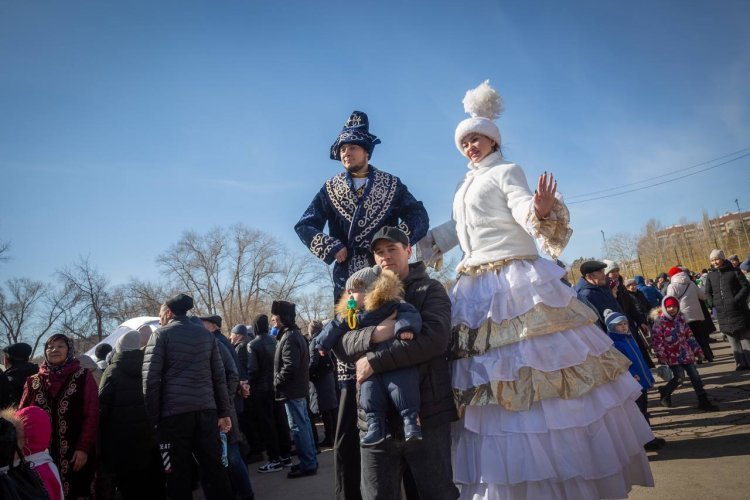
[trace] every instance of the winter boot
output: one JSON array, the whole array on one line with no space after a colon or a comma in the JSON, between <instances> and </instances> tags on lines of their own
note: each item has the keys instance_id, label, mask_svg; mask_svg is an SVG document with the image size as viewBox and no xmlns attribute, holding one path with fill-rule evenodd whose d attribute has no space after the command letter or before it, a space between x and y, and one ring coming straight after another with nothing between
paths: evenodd
<instances>
[{"instance_id":1,"label":"winter boot","mask_svg":"<svg viewBox=\"0 0 750 500\"><path fill-rule=\"evenodd\" d=\"M366 418L368 429L366 434L360 440L361 447L373 447L383 442L385 439L386 434L385 419L384 415L380 413L367 413Z\"/></svg>"},{"instance_id":2,"label":"winter boot","mask_svg":"<svg viewBox=\"0 0 750 500\"><path fill-rule=\"evenodd\" d=\"M421 428L418 417L417 412L413 411L403 411L402 415L404 427L405 442L421 440L422 436Z\"/></svg>"},{"instance_id":3,"label":"winter boot","mask_svg":"<svg viewBox=\"0 0 750 500\"><path fill-rule=\"evenodd\" d=\"M659 387L658 389L660 397L660 402L663 406L667 407L671 407L672 405L671 394L667 394L665 388L666 387Z\"/></svg>"},{"instance_id":4,"label":"winter boot","mask_svg":"<svg viewBox=\"0 0 750 500\"><path fill-rule=\"evenodd\" d=\"M719 411L719 407L711 403L708 397L705 393L698 396L698 409L709 412Z\"/></svg>"}]
</instances>

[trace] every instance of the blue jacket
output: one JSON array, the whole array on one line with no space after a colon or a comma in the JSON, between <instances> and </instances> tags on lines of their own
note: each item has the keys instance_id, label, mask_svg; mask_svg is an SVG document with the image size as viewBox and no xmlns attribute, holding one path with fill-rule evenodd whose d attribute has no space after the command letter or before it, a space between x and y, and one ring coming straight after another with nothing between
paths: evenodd
<instances>
[{"instance_id":1,"label":"blue jacket","mask_svg":"<svg viewBox=\"0 0 750 500\"><path fill-rule=\"evenodd\" d=\"M648 368L635 340L631 334L622 334L610 331L608 334L617 349L621 352L631 361L631 365L629 369L630 373L635 377L637 376L639 382L644 389L648 389L654 385L654 379L649 368Z\"/></svg>"},{"instance_id":2,"label":"blue jacket","mask_svg":"<svg viewBox=\"0 0 750 500\"><path fill-rule=\"evenodd\" d=\"M656 288L651 286L647 286L643 277L641 276L635 276L634 279L637 285L637 289L643 293L646 297L652 307L660 307L663 296Z\"/></svg>"},{"instance_id":3,"label":"blue jacket","mask_svg":"<svg viewBox=\"0 0 750 500\"><path fill-rule=\"evenodd\" d=\"M374 263L370 248L372 236L384 226L397 226L407 234L412 244L423 238L429 229L429 219L423 204L415 199L398 177L379 170L370 165L362 196L358 199L350 173L342 172L326 181L295 226L295 231L312 253L327 264L334 262L336 253L345 247L348 252L347 261L334 264L333 279L335 301L341 295L347 279L353 273ZM327 223L329 234L322 232Z\"/></svg>"},{"instance_id":4,"label":"blue jacket","mask_svg":"<svg viewBox=\"0 0 750 500\"><path fill-rule=\"evenodd\" d=\"M604 318L604 311L608 309L619 313L624 314L619 304L607 285L601 286L592 285L581 277L574 287L580 300L589 305L596 311L600 319L602 328L606 330Z\"/></svg>"}]
</instances>

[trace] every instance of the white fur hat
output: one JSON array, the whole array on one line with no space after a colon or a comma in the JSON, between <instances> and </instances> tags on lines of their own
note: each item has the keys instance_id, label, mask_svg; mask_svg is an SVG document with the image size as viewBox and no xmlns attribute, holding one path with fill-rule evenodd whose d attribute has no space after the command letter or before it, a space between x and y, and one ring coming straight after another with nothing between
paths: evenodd
<instances>
[{"instance_id":1,"label":"white fur hat","mask_svg":"<svg viewBox=\"0 0 750 500\"><path fill-rule=\"evenodd\" d=\"M503 110L502 98L489 84L489 80L486 80L476 88L468 91L463 99L464 109L471 117L460 122L455 133L455 142L459 151L464 154L461 142L465 136L471 133L477 133L488 137L500 145L501 141L500 131L493 120L499 117Z\"/></svg>"}]
</instances>

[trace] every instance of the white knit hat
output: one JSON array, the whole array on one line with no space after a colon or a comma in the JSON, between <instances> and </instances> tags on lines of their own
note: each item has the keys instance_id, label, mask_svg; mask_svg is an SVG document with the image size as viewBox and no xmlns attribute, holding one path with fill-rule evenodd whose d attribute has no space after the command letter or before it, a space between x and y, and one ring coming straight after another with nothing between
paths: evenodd
<instances>
[{"instance_id":1,"label":"white knit hat","mask_svg":"<svg viewBox=\"0 0 750 500\"><path fill-rule=\"evenodd\" d=\"M461 142L469 133L477 133L488 137L500 145L501 141L500 131L493 120L497 119L503 111L503 105L501 96L489 85L488 79L474 89L467 91L463 101L465 112L471 116L458 124L455 134L455 142L459 151L464 154Z\"/></svg>"}]
</instances>

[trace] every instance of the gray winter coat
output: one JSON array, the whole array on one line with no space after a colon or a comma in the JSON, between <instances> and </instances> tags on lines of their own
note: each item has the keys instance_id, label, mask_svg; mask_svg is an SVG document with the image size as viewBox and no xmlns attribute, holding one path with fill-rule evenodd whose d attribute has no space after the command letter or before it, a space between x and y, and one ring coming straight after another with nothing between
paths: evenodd
<instances>
[{"instance_id":1,"label":"gray winter coat","mask_svg":"<svg viewBox=\"0 0 750 500\"><path fill-rule=\"evenodd\" d=\"M308 346L306 341L298 329L290 329L285 326L277 336L277 344L274 359L274 387L276 400L283 401L290 399L306 398L309 394L309 359Z\"/></svg>"},{"instance_id":2,"label":"gray winter coat","mask_svg":"<svg viewBox=\"0 0 750 500\"><path fill-rule=\"evenodd\" d=\"M222 359L217 342L213 335L199 324L182 315L176 317L168 324L158 329L152 334L146 347L143 368L143 387L147 413L153 423L157 423L162 418L200 410L216 410L220 418L230 416L230 404Z\"/></svg>"}]
</instances>

